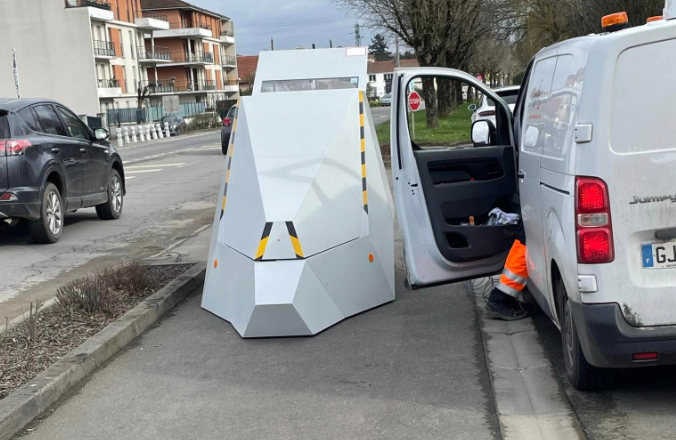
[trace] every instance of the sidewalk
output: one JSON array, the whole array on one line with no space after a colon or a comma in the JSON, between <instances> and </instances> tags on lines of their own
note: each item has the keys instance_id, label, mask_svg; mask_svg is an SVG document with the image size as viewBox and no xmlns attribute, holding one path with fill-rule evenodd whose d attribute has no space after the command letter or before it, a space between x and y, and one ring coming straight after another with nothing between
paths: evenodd
<instances>
[{"instance_id":1,"label":"sidewalk","mask_svg":"<svg viewBox=\"0 0 676 440\"><path fill-rule=\"evenodd\" d=\"M473 298L461 284L412 292L404 290L401 239L397 239L397 301L349 319L312 338L292 338L243 340L226 322L200 309L200 296L191 297L126 351L92 376L86 384L28 432L26 439L99 439L122 438L145 439L264 439L446 438L491 439L500 437ZM191 259L207 258L210 229L206 229L169 251L189 255Z\"/></svg>"}]
</instances>

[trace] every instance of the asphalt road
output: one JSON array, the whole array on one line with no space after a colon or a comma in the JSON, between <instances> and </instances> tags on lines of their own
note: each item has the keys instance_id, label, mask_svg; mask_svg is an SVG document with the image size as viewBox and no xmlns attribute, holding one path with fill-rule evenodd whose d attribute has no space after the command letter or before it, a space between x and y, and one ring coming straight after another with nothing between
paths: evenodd
<instances>
[{"instance_id":1,"label":"asphalt road","mask_svg":"<svg viewBox=\"0 0 676 440\"><path fill-rule=\"evenodd\" d=\"M535 318L536 323L548 355L555 367L565 391L588 439L601 440L675 439L676 437L676 367L642 368L620 371L615 386L611 389L599 392L580 392L573 389L565 377L560 333L541 311Z\"/></svg>"},{"instance_id":2,"label":"asphalt road","mask_svg":"<svg viewBox=\"0 0 676 440\"><path fill-rule=\"evenodd\" d=\"M43 420L34 424L26 436L26 440L117 439L157 440L182 439L388 439L500 439L473 296L461 284L409 292L404 289L401 240L396 241L396 301L339 323L313 338L241 339L230 324L200 308L200 296L192 296L113 361L97 372Z\"/></svg>"},{"instance_id":3,"label":"asphalt road","mask_svg":"<svg viewBox=\"0 0 676 440\"><path fill-rule=\"evenodd\" d=\"M30 301L49 299L55 295L56 288L73 279L105 265L126 260L151 257L176 241L213 221L213 208L223 171L224 158L220 146L220 131L186 135L141 146L130 145L119 150L125 164L127 190L122 218L115 221L100 221L92 207L67 215L63 236L58 243L49 245L32 245L24 229L18 228L3 229L0 233L0 277L2 284L0 291L0 320L17 316L27 309Z\"/></svg>"},{"instance_id":4,"label":"asphalt road","mask_svg":"<svg viewBox=\"0 0 676 440\"><path fill-rule=\"evenodd\" d=\"M377 126L384 122L388 121L390 118L391 107L379 107L371 108L372 115L374 120L374 124Z\"/></svg>"}]
</instances>

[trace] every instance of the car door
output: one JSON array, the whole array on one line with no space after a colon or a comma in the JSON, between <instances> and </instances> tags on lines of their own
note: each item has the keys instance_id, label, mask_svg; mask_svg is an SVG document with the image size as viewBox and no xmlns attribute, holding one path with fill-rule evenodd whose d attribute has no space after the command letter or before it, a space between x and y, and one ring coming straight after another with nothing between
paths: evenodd
<instances>
[{"instance_id":1,"label":"car door","mask_svg":"<svg viewBox=\"0 0 676 440\"><path fill-rule=\"evenodd\" d=\"M57 105L56 109L66 129L69 136L79 145L83 160L83 206L85 207L103 203L107 200L108 162L108 147L95 140L94 136L86 125L68 109L62 106Z\"/></svg>"},{"instance_id":2,"label":"car door","mask_svg":"<svg viewBox=\"0 0 676 440\"><path fill-rule=\"evenodd\" d=\"M508 213L519 213L514 145L510 110L506 103L487 87L470 75L453 69L421 68L396 71L393 89L391 136L392 177L398 218L402 232L408 281L413 288L469 279L500 272L521 225L486 226L489 212L496 207ZM478 148L422 148L413 139L409 127L408 94L412 84L420 78L423 84L430 77L465 83L483 93L497 104L497 134L489 145ZM470 124L471 115L467 114L466 124Z\"/></svg>"},{"instance_id":3,"label":"car door","mask_svg":"<svg viewBox=\"0 0 676 440\"><path fill-rule=\"evenodd\" d=\"M49 103L32 106L36 121L43 136L42 153L51 155L56 162L60 164L66 183L66 191L65 198L68 211L72 211L80 208L82 204L83 176L83 156L80 144L69 136L53 105Z\"/></svg>"}]
</instances>

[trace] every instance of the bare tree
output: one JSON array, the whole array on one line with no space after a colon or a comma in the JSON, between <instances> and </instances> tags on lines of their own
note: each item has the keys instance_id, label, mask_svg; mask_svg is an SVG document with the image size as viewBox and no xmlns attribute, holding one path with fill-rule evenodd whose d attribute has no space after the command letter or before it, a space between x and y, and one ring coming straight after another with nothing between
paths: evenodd
<instances>
[{"instance_id":1,"label":"bare tree","mask_svg":"<svg viewBox=\"0 0 676 440\"><path fill-rule=\"evenodd\" d=\"M413 49L421 66L450 67L467 70L477 49L477 42L488 37L496 26L496 21L502 17L501 11L509 4L509 0L333 0L350 10L355 11L371 28L384 30L399 37L403 43ZM452 82L440 79L423 78L423 97L425 101L428 128L438 127L438 115L444 117L454 110L458 101L462 100L462 85L456 81Z\"/></svg>"}]
</instances>

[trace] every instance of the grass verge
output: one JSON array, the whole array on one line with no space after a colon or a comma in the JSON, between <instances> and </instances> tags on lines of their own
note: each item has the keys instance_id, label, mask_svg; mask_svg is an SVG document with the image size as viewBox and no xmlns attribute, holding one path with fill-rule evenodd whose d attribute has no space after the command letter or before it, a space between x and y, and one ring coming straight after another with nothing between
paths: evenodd
<instances>
[{"instance_id":1,"label":"grass verge","mask_svg":"<svg viewBox=\"0 0 676 440\"><path fill-rule=\"evenodd\" d=\"M133 263L106 269L91 275L74 281L59 289L57 295L57 305L43 312L35 312L31 303L24 323L0 335L0 399L4 398L12 392L35 377L73 349L77 347L189 268L191 265L148 266L140 263ZM39 309L39 303L34 309Z\"/></svg>"},{"instance_id":2,"label":"grass verge","mask_svg":"<svg viewBox=\"0 0 676 440\"><path fill-rule=\"evenodd\" d=\"M427 128L426 115L426 110L421 110L415 113L409 113L409 120L414 119L415 123L415 136L414 141L421 146L454 146L459 143L471 141L471 118L472 112L466 108L473 102L469 102L460 105L452 114L445 118L439 118L439 127L434 129ZM381 146L387 145L389 150L390 138L390 120L377 126L376 130Z\"/></svg>"}]
</instances>

